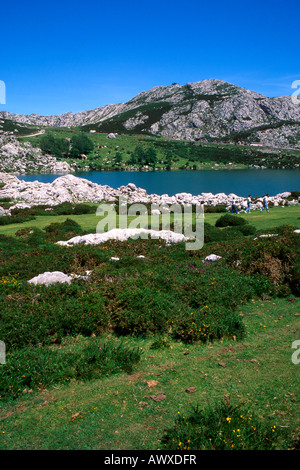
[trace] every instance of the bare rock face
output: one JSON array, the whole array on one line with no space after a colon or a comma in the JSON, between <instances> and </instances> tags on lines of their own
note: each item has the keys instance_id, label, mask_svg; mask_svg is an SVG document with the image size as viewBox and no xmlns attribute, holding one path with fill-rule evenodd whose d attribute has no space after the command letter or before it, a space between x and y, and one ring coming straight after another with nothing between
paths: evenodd
<instances>
[{"instance_id":1,"label":"bare rock face","mask_svg":"<svg viewBox=\"0 0 300 470\"><path fill-rule=\"evenodd\" d=\"M28 142L21 143L13 136L5 134L0 136L0 172L9 172L15 174L38 173L69 173L74 171L67 162L58 162L55 157L48 155L44 155L39 148L35 148Z\"/></svg>"},{"instance_id":2,"label":"bare rock face","mask_svg":"<svg viewBox=\"0 0 300 470\"><path fill-rule=\"evenodd\" d=\"M258 142L275 147L283 147L300 148L300 104L293 103L291 96L275 97L270 98L249 90L220 80L210 79L184 85L157 86L148 91L143 91L126 103L110 105L78 113L67 113L55 116L25 115L18 115L0 111L0 118L13 120L19 123L42 126L81 126L93 124L93 129L110 134L118 132L135 131L151 133L173 139L193 141L210 139L229 142L238 142L245 143Z\"/></svg>"}]
</instances>

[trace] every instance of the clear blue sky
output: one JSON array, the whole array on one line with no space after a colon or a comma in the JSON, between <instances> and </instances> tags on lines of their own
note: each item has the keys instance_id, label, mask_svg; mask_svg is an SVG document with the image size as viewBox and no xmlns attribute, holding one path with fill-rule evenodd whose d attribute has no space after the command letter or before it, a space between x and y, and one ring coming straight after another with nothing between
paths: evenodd
<instances>
[{"instance_id":1,"label":"clear blue sky","mask_svg":"<svg viewBox=\"0 0 300 470\"><path fill-rule=\"evenodd\" d=\"M70 111L76 112L109 104L127 101L140 92L158 85L168 85L174 82L181 84L212 78L222 79L269 96L287 95L292 93L291 85L294 80L300 80L299 27L299 0L253 0L249 1L193 0L189 1L165 0L146 2L133 0L108 2L100 0L80 2L76 0L43 2L17 0L0 6L1 44L0 79L6 83L6 104L0 104L0 109L16 113L58 114Z\"/></svg>"}]
</instances>

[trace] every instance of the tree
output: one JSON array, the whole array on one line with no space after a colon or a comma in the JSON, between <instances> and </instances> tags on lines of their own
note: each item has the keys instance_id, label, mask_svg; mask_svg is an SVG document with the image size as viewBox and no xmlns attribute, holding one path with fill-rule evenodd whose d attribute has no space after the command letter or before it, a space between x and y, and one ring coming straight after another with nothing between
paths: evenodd
<instances>
[{"instance_id":1,"label":"tree","mask_svg":"<svg viewBox=\"0 0 300 470\"><path fill-rule=\"evenodd\" d=\"M150 166L155 166L157 162L157 155L156 150L152 147L150 147L145 151L144 156L144 163Z\"/></svg>"},{"instance_id":2,"label":"tree","mask_svg":"<svg viewBox=\"0 0 300 470\"><path fill-rule=\"evenodd\" d=\"M71 141L71 156L75 158L80 157L82 153L83 154L87 154L91 152L94 148L94 145L90 138L84 134L79 134L77 135L72 136Z\"/></svg>"},{"instance_id":3,"label":"tree","mask_svg":"<svg viewBox=\"0 0 300 470\"><path fill-rule=\"evenodd\" d=\"M59 157L63 155L61 154L67 154L69 150L69 143L66 139L62 138L56 138L54 135L50 134L45 134L40 140L40 147L43 152L46 153L50 154L56 157Z\"/></svg>"},{"instance_id":4,"label":"tree","mask_svg":"<svg viewBox=\"0 0 300 470\"><path fill-rule=\"evenodd\" d=\"M115 158L115 162L119 164L121 163L123 158L121 153L119 152L120 151L116 152Z\"/></svg>"},{"instance_id":5,"label":"tree","mask_svg":"<svg viewBox=\"0 0 300 470\"><path fill-rule=\"evenodd\" d=\"M152 147L150 147L145 150L140 146L136 146L131 156L129 163L132 164L136 164L140 166L147 165L151 166L155 166L157 162L157 155L156 150Z\"/></svg>"}]
</instances>

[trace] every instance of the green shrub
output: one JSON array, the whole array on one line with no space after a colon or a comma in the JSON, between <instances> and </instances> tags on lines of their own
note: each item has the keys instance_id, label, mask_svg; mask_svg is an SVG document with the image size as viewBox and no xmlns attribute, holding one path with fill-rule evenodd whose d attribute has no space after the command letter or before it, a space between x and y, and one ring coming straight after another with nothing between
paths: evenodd
<instances>
[{"instance_id":1,"label":"green shrub","mask_svg":"<svg viewBox=\"0 0 300 470\"><path fill-rule=\"evenodd\" d=\"M3 203L8 202L12 202L12 198L8 197L4 197L0 198L0 204Z\"/></svg>"},{"instance_id":2,"label":"green shrub","mask_svg":"<svg viewBox=\"0 0 300 470\"><path fill-rule=\"evenodd\" d=\"M86 214L91 214L96 213L96 208L87 204L82 204L82 203L80 204L76 204L73 209L73 214L77 215Z\"/></svg>"},{"instance_id":3,"label":"green shrub","mask_svg":"<svg viewBox=\"0 0 300 470\"><path fill-rule=\"evenodd\" d=\"M171 346L169 338L165 336L158 335L155 339L151 344L150 349L155 350L165 349L170 347Z\"/></svg>"},{"instance_id":4,"label":"green shrub","mask_svg":"<svg viewBox=\"0 0 300 470\"><path fill-rule=\"evenodd\" d=\"M32 390L40 389L57 383L66 382L66 383L72 379L85 380L89 380L118 373L124 371L128 373L132 372L134 365L139 362L142 352L140 348L132 348L122 343L117 343L113 341L109 341L97 340L82 349L79 345L74 351L69 352L64 350L52 349L45 347L25 348L7 354L5 365L0 366L0 398L16 398L25 390L31 389Z\"/></svg>"},{"instance_id":5,"label":"green shrub","mask_svg":"<svg viewBox=\"0 0 300 470\"><path fill-rule=\"evenodd\" d=\"M36 219L35 218L34 216L10 216L6 215L8 216L0 216L0 225L4 225L15 224L23 223L32 220Z\"/></svg>"},{"instance_id":6,"label":"green shrub","mask_svg":"<svg viewBox=\"0 0 300 470\"><path fill-rule=\"evenodd\" d=\"M228 237L226 233L223 233L223 231L207 223L204 223L204 243L209 243L223 241L227 239Z\"/></svg>"},{"instance_id":7,"label":"green shrub","mask_svg":"<svg viewBox=\"0 0 300 470\"><path fill-rule=\"evenodd\" d=\"M242 226L238 226L238 230L245 236L254 235L256 234L256 227L252 225L240 225Z\"/></svg>"},{"instance_id":8,"label":"green shrub","mask_svg":"<svg viewBox=\"0 0 300 470\"><path fill-rule=\"evenodd\" d=\"M74 280L70 285L64 284L57 284L50 286L29 286L26 281L22 283L17 277L9 284L6 279L0 278L0 291L1 295L0 302L1 309L0 314L0 336L8 348L20 348L28 346L44 345L61 342L65 336L76 336L80 334L86 336L101 335L104 331L108 331L110 318L104 307L104 298L101 292L94 291L92 285L86 281ZM16 291L18 292L17 301L7 300L7 296Z\"/></svg>"},{"instance_id":9,"label":"green shrub","mask_svg":"<svg viewBox=\"0 0 300 470\"><path fill-rule=\"evenodd\" d=\"M167 321L172 315L174 309L173 296L160 291L149 286L139 287L135 286L132 282L128 282L121 291L116 293L114 310L112 314L112 319L114 331L118 334L125 335L129 334L145 336L151 333L162 333L166 332L168 326Z\"/></svg>"},{"instance_id":10,"label":"green shrub","mask_svg":"<svg viewBox=\"0 0 300 470\"><path fill-rule=\"evenodd\" d=\"M297 264L292 267L290 272L289 275L289 283L291 290L292 294L299 297L300 295L300 260L298 257L298 261Z\"/></svg>"},{"instance_id":11,"label":"green shrub","mask_svg":"<svg viewBox=\"0 0 300 470\"><path fill-rule=\"evenodd\" d=\"M64 222L60 223L53 223L44 228L47 234L47 239L52 240L67 240L78 235L82 235L83 231L78 223L73 220L68 218Z\"/></svg>"},{"instance_id":12,"label":"green shrub","mask_svg":"<svg viewBox=\"0 0 300 470\"><path fill-rule=\"evenodd\" d=\"M223 403L201 409L198 406L184 416L178 412L174 426L166 430L161 440L163 448L169 450L270 450L275 450L277 445L280 434L276 425L272 424L267 425L261 422L254 414L244 407L240 406L231 406Z\"/></svg>"},{"instance_id":13,"label":"green shrub","mask_svg":"<svg viewBox=\"0 0 300 470\"><path fill-rule=\"evenodd\" d=\"M235 216L237 215L225 214L218 219L215 224L216 227L222 227L235 226L239 226L244 225L248 223L248 221L241 217Z\"/></svg>"},{"instance_id":14,"label":"green shrub","mask_svg":"<svg viewBox=\"0 0 300 470\"><path fill-rule=\"evenodd\" d=\"M191 343L197 341L206 342L220 339L224 337L242 339L245 335L245 328L241 319L237 313L223 307L219 307L207 305L200 310L196 310L188 315L186 314L183 316L175 319L172 325L174 338L179 339L186 343Z\"/></svg>"},{"instance_id":15,"label":"green shrub","mask_svg":"<svg viewBox=\"0 0 300 470\"><path fill-rule=\"evenodd\" d=\"M205 205L204 208L204 212L207 213L225 213L227 212L226 207L228 207L224 204L218 204L215 206L209 206Z\"/></svg>"}]
</instances>

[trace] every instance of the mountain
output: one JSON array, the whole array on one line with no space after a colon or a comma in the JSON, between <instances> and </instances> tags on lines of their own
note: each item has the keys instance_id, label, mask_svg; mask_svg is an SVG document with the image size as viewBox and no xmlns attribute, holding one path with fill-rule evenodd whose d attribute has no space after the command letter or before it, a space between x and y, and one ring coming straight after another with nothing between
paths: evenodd
<instances>
[{"instance_id":1,"label":"mountain","mask_svg":"<svg viewBox=\"0 0 300 470\"><path fill-rule=\"evenodd\" d=\"M126 103L113 104L87 111L50 116L30 115L19 115L1 111L0 117L20 123L24 125L66 127L80 127L84 130L95 130L99 132L138 133L147 133L178 140L197 141L213 141L251 143L260 143L275 147L283 147L300 148L300 105L293 103L291 96L275 97L267 97L244 88L217 79L210 79L184 85L175 84L168 86L157 86L148 91L143 91Z\"/></svg>"}]
</instances>

